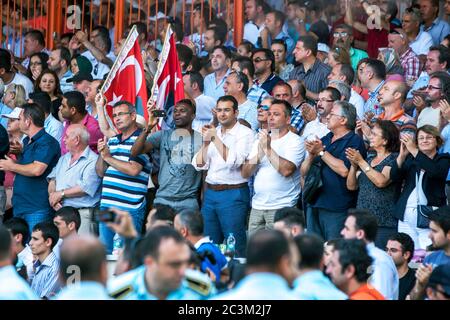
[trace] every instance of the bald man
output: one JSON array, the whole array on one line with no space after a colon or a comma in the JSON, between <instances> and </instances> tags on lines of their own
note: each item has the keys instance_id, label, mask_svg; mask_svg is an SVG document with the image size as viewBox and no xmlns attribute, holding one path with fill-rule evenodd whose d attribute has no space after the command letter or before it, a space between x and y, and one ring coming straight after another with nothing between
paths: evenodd
<instances>
[{"instance_id":1,"label":"bald man","mask_svg":"<svg viewBox=\"0 0 450 320\"><path fill-rule=\"evenodd\" d=\"M98 176L95 170L95 165L99 156L89 148L90 135L86 128L80 124L72 124L67 129L63 138L65 144L68 152L60 158L57 164L47 178L49 181L48 193L49 191L49 202L55 211L59 210L62 206L69 206L78 209L81 219L81 224L79 230L79 234L98 234L98 228L95 218L97 209L97 205L100 201L100 188L101 180Z\"/></svg>"},{"instance_id":2,"label":"bald man","mask_svg":"<svg viewBox=\"0 0 450 320\"><path fill-rule=\"evenodd\" d=\"M104 247L100 241L96 238L88 235L89 236L79 236L71 237L65 240L61 248L60 259L60 275L66 285L57 297L58 300L109 300L110 298L106 291L105 287L108 276L107 271L106 252Z\"/></svg>"},{"instance_id":3,"label":"bald man","mask_svg":"<svg viewBox=\"0 0 450 320\"><path fill-rule=\"evenodd\" d=\"M401 29L393 29L388 36L388 46L396 51L399 57L404 73L405 80L411 85L418 79L420 71L420 61L418 56L414 52L409 45L409 41L408 37L405 32Z\"/></svg>"}]
</instances>

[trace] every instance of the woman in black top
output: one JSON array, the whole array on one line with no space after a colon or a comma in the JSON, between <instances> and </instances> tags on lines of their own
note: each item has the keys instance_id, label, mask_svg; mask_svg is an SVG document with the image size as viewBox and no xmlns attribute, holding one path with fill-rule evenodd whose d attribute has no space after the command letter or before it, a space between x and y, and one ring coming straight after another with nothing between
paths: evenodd
<instances>
[{"instance_id":1,"label":"woman in black top","mask_svg":"<svg viewBox=\"0 0 450 320\"><path fill-rule=\"evenodd\" d=\"M443 140L440 135L438 129L433 126L425 125L418 129L415 140L411 135L402 135L400 153L391 171L391 180L403 183L403 188L394 209L394 214L396 218L400 220L398 231L406 233L414 240L416 250L425 250L430 243L430 239L428 238L429 228L417 228L417 204L439 207L446 205L445 183L450 165L450 156L448 153L438 154L439 147L443 144Z\"/></svg>"},{"instance_id":2,"label":"woman in black top","mask_svg":"<svg viewBox=\"0 0 450 320\"><path fill-rule=\"evenodd\" d=\"M59 107L61 106L62 98L62 92L60 87L60 83L59 79L57 75L54 71L48 69L43 71L37 79L35 83L35 92L46 92L50 95L52 105L51 108L51 113L55 119L60 120L59 115Z\"/></svg>"},{"instance_id":3,"label":"woman in black top","mask_svg":"<svg viewBox=\"0 0 450 320\"><path fill-rule=\"evenodd\" d=\"M370 148L376 152L368 156L366 161L356 150L350 149L346 149L346 155L352 165L347 178L347 188L350 190L359 190L357 204L357 209L368 209L376 216L378 224L378 230L375 245L384 250L388 239L397 232L397 220L393 215L393 209L395 204L396 196L397 184L391 182L390 177L391 168L397 157L400 145L399 138L399 131L395 125L391 121L381 120L377 120L372 129L370 137Z\"/></svg>"}]
</instances>

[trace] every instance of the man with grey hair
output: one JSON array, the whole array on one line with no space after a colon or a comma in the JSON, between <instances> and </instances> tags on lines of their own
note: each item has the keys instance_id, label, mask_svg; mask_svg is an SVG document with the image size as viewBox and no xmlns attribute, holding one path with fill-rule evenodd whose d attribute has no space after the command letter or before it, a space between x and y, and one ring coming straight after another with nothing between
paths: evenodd
<instances>
[{"instance_id":1,"label":"man with grey hair","mask_svg":"<svg viewBox=\"0 0 450 320\"><path fill-rule=\"evenodd\" d=\"M296 79L292 79L294 80L289 80L287 83L291 86L292 90L292 97L290 101L289 101L293 108L298 110L301 111L301 107L305 102L306 104L306 89L302 82Z\"/></svg>"},{"instance_id":2,"label":"man with grey hair","mask_svg":"<svg viewBox=\"0 0 450 320\"><path fill-rule=\"evenodd\" d=\"M409 45L416 55L418 55L421 60L422 64L424 64L430 47L433 46L433 40L430 34L420 28L422 17L421 19L420 9L415 7L407 8L403 14L402 24L402 28L406 34L409 41Z\"/></svg>"},{"instance_id":3,"label":"man with grey hair","mask_svg":"<svg viewBox=\"0 0 450 320\"><path fill-rule=\"evenodd\" d=\"M65 155L60 158L57 164L47 177L49 184L48 190L49 194L49 202L53 209L57 210L64 206L70 206L78 209L81 219L81 223L79 231L80 234L98 234L98 228L95 219L97 207L100 200L100 188L101 180L95 170L95 165L99 156L89 148L90 135L85 127L79 124L72 124L67 129L63 141L68 151Z\"/></svg>"},{"instance_id":4,"label":"man with grey hair","mask_svg":"<svg viewBox=\"0 0 450 320\"><path fill-rule=\"evenodd\" d=\"M329 82L329 86L334 88L336 89L340 92L341 96L341 101L344 101L349 102L349 101L351 94L351 89L349 85L342 81L338 80L332 80Z\"/></svg>"},{"instance_id":5,"label":"man with grey hair","mask_svg":"<svg viewBox=\"0 0 450 320\"><path fill-rule=\"evenodd\" d=\"M340 231L343 227L347 214L348 209L354 207L356 199L356 194L348 190L346 186L346 180L351 164L345 156L345 149L350 148L357 149L365 159L366 151L362 138L355 133L356 121L356 110L354 106L347 102L343 101L335 101L331 110L327 117L327 127L331 132L321 139L311 140L306 142L306 149L309 154L301 166L301 173L305 178L310 170L313 162L320 162L320 167L322 182L323 185L307 203L306 213L307 217L307 228L308 232L318 234L327 241L333 239L340 237Z\"/></svg>"}]
</instances>

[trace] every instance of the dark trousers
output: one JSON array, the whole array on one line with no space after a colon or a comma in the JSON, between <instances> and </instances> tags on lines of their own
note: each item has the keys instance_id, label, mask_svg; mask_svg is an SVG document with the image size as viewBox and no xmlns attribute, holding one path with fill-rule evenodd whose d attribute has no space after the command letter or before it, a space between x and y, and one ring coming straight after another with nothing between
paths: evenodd
<instances>
[{"instance_id":1,"label":"dark trousers","mask_svg":"<svg viewBox=\"0 0 450 320\"><path fill-rule=\"evenodd\" d=\"M340 233L344 226L345 221L347 217L347 212L340 212L332 211L320 208L313 208L308 205L306 210L307 222L307 233L314 233L322 237L326 241L334 239L341 238Z\"/></svg>"}]
</instances>

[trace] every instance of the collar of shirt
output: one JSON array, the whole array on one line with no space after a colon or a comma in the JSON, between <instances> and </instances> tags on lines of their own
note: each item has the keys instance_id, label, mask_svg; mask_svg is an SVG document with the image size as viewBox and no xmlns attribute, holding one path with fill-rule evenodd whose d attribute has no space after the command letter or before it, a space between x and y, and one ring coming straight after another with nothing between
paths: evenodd
<instances>
[{"instance_id":1,"label":"collar of shirt","mask_svg":"<svg viewBox=\"0 0 450 320\"><path fill-rule=\"evenodd\" d=\"M46 259L42 262L41 262L38 260L37 259L36 266L36 274L43 269L44 266L49 267L51 267L57 259L56 256L53 251L46 257Z\"/></svg>"},{"instance_id":2,"label":"collar of shirt","mask_svg":"<svg viewBox=\"0 0 450 320\"><path fill-rule=\"evenodd\" d=\"M147 286L145 279L146 267L142 266L136 276L137 276L135 283L136 287L135 287L138 298L138 300L157 300L159 299L148 291ZM171 292L166 298L166 300L168 300L176 298L180 295L180 291L182 287L182 284L179 288Z\"/></svg>"},{"instance_id":3,"label":"collar of shirt","mask_svg":"<svg viewBox=\"0 0 450 320\"><path fill-rule=\"evenodd\" d=\"M63 79L67 79L72 77L73 75L71 71L69 70L71 69L67 70L67 72L62 76L61 80Z\"/></svg>"},{"instance_id":4,"label":"collar of shirt","mask_svg":"<svg viewBox=\"0 0 450 320\"><path fill-rule=\"evenodd\" d=\"M19 258L24 261L26 260L26 256L32 253L31 252L29 245L27 244L23 250L19 253L17 254L18 258Z\"/></svg>"},{"instance_id":5,"label":"collar of shirt","mask_svg":"<svg viewBox=\"0 0 450 320\"><path fill-rule=\"evenodd\" d=\"M285 40L289 37L283 30L273 39L276 40Z\"/></svg>"},{"instance_id":6,"label":"collar of shirt","mask_svg":"<svg viewBox=\"0 0 450 320\"><path fill-rule=\"evenodd\" d=\"M385 119L385 112L381 113L379 117L377 117L381 120L384 120L395 121L399 120L404 114L405 113L403 109L401 110L397 113L393 115L390 119Z\"/></svg>"},{"instance_id":7,"label":"collar of shirt","mask_svg":"<svg viewBox=\"0 0 450 320\"><path fill-rule=\"evenodd\" d=\"M25 145L32 143L36 141L42 137L45 133L45 131L43 127L40 131L33 136L31 137L28 136L23 140Z\"/></svg>"},{"instance_id":8,"label":"collar of shirt","mask_svg":"<svg viewBox=\"0 0 450 320\"><path fill-rule=\"evenodd\" d=\"M198 241L194 246L197 250L202 244L208 243L211 243L212 242L209 236L207 236L203 238Z\"/></svg>"},{"instance_id":9,"label":"collar of shirt","mask_svg":"<svg viewBox=\"0 0 450 320\"><path fill-rule=\"evenodd\" d=\"M423 23L421 26L420 30L429 31L430 30L436 26L440 23L440 20L438 16L432 23L427 29ZM426 30L424 29L426 28Z\"/></svg>"},{"instance_id":10,"label":"collar of shirt","mask_svg":"<svg viewBox=\"0 0 450 320\"><path fill-rule=\"evenodd\" d=\"M125 141L129 139L134 136L139 136L142 130L142 129L139 128L133 132L126 140L122 140L122 133L121 133L116 136L119 141L123 143Z\"/></svg>"},{"instance_id":11,"label":"collar of shirt","mask_svg":"<svg viewBox=\"0 0 450 320\"><path fill-rule=\"evenodd\" d=\"M70 152L67 152L65 156L67 155L68 167L72 167L76 165L80 160L84 158L84 159L88 159L89 158L89 154L92 152L89 146L87 146L81 155L74 163L70 164L72 156Z\"/></svg>"},{"instance_id":12,"label":"collar of shirt","mask_svg":"<svg viewBox=\"0 0 450 320\"><path fill-rule=\"evenodd\" d=\"M217 88L219 86L222 84L223 87L223 84L228 76L231 72L231 69L228 69L226 73L222 78L219 83L217 83L216 78L215 71L214 74L213 72L214 76L213 78Z\"/></svg>"},{"instance_id":13,"label":"collar of shirt","mask_svg":"<svg viewBox=\"0 0 450 320\"><path fill-rule=\"evenodd\" d=\"M303 63L301 65L300 63L300 68L301 72L306 74L315 72L318 68L320 64L321 63L319 59L316 58L315 62L314 63L311 67L311 68L306 71L305 70Z\"/></svg>"},{"instance_id":14,"label":"collar of shirt","mask_svg":"<svg viewBox=\"0 0 450 320\"><path fill-rule=\"evenodd\" d=\"M240 125L239 121L237 121L234 127L230 129L226 129L224 135L222 132L222 127L220 124L217 128L216 131L219 136L219 137L223 142L223 138L228 135L230 135L234 136L238 134L238 132Z\"/></svg>"},{"instance_id":15,"label":"collar of shirt","mask_svg":"<svg viewBox=\"0 0 450 320\"><path fill-rule=\"evenodd\" d=\"M385 82L384 80L380 82L373 92L369 91L369 94L370 98L373 98L377 96L379 91L384 84Z\"/></svg>"},{"instance_id":16,"label":"collar of shirt","mask_svg":"<svg viewBox=\"0 0 450 320\"><path fill-rule=\"evenodd\" d=\"M355 132L350 130L348 133L338 139L333 142L332 141L332 140L334 136L333 132L331 132L323 138L327 138L323 141L324 145L325 149L326 148L335 143L351 139L355 133L353 133ZM327 146L326 144L329 142L329 143ZM326 139L329 139L328 142Z\"/></svg>"}]
</instances>

